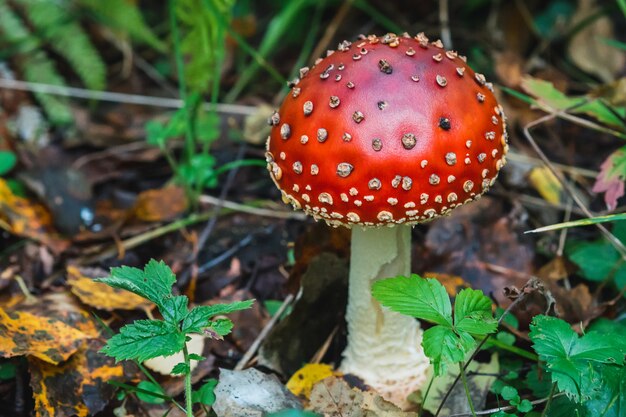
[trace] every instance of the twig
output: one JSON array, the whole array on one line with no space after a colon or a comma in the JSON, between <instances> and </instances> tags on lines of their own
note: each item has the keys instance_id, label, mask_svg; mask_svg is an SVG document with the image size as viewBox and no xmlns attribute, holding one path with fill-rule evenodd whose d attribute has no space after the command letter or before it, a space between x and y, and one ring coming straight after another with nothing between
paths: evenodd
<instances>
[{"instance_id":1,"label":"twig","mask_svg":"<svg viewBox=\"0 0 626 417\"><path fill-rule=\"evenodd\" d=\"M502 323L503 319L527 296L527 292L521 290L519 297L514 300L501 315L497 322L498 326ZM452 391L461 378L461 373L459 373L449 388L441 401L435 414L435 417L438 416ZM469 359L465 363L462 368L464 372L471 362L479 352L491 335L487 334L481 341L475 349ZM539 280L535 278L531 278L524 286L523 288L536 288Z\"/></svg>"},{"instance_id":2,"label":"twig","mask_svg":"<svg viewBox=\"0 0 626 417\"><path fill-rule=\"evenodd\" d=\"M585 214L588 217L594 217L594 215L586 206L580 198L576 191L564 177L562 173L556 169L536 142L530 133L530 129L557 117L564 117L566 114L560 111L547 115L527 124L523 129L525 137L539 156L569 194L573 200ZM626 259L626 248L622 242L617 238L601 224L595 225L619 253L623 259ZM576 118L580 123L580 120L587 122L585 119Z\"/></svg>"},{"instance_id":3,"label":"twig","mask_svg":"<svg viewBox=\"0 0 626 417\"><path fill-rule=\"evenodd\" d=\"M453 49L453 46L450 29L449 22L448 0L439 0L439 18L441 29L441 39L447 50L448 49Z\"/></svg>"},{"instance_id":4,"label":"twig","mask_svg":"<svg viewBox=\"0 0 626 417\"><path fill-rule=\"evenodd\" d=\"M517 407L510 405L502 407L489 409L475 412L476 415L487 415L495 413L502 411L506 411L511 410ZM551 397L541 399L529 402L533 405L536 405L544 403L549 401ZM460 413L456 414L453 414L447 417L466 417L472 415L469 413ZM559 394L553 395L552 398L559 397L566 394L560 392Z\"/></svg>"},{"instance_id":5,"label":"twig","mask_svg":"<svg viewBox=\"0 0 626 417\"><path fill-rule=\"evenodd\" d=\"M327 49L328 45L335 36L336 32L347 15L351 7L354 0L349 0L347 1L341 2L341 6L330 22L327 26L325 31L322 37L314 50L311 55L315 59L323 55L324 51Z\"/></svg>"},{"instance_id":6,"label":"twig","mask_svg":"<svg viewBox=\"0 0 626 417\"><path fill-rule=\"evenodd\" d=\"M271 330L279 320L283 313L292 302L294 298L293 294L289 294L285 299L279 308L274 315L268 322L262 330L249 348L244 355L237 364L234 369L237 370L242 370L254 355L262 342L267 336Z\"/></svg>"},{"instance_id":7,"label":"twig","mask_svg":"<svg viewBox=\"0 0 626 417\"><path fill-rule=\"evenodd\" d=\"M552 400L554 397L554 393L557 385L555 381L552 385L550 393L547 399L547 403L542 412L541 417L545 417L546 416L551 404Z\"/></svg>"},{"instance_id":8,"label":"twig","mask_svg":"<svg viewBox=\"0 0 626 417\"><path fill-rule=\"evenodd\" d=\"M317 352L313 356L310 361L310 363L316 364L320 363L322 359L328 350L328 349L340 326L336 325Z\"/></svg>"},{"instance_id":9,"label":"twig","mask_svg":"<svg viewBox=\"0 0 626 417\"><path fill-rule=\"evenodd\" d=\"M198 200L202 203L214 205L220 205L224 208L234 211L256 215L266 217L281 219L289 219L305 221L307 217L304 213L292 211L260 208L249 205L238 203L227 200L222 200L216 197L208 195L201 195Z\"/></svg>"},{"instance_id":10,"label":"twig","mask_svg":"<svg viewBox=\"0 0 626 417\"><path fill-rule=\"evenodd\" d=\"M0 89L6 89L56 95L74 98L130 104L176 109L180 109L185 105L184 101L179 99L149 96L93 90L71 87L60 86L48 84L27 82L23 81L0 78ZM256 111L256 107L231 104L217 104L213 106L211 103L203 103L204 109L214 109L220 113L247 116L253 115Z\"/></svg>"}]
</instances>

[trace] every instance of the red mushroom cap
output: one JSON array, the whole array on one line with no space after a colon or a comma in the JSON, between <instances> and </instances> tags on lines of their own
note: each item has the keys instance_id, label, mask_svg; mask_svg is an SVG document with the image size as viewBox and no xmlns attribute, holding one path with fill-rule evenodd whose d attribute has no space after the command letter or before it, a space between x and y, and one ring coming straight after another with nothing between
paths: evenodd
<instances>
[{"instance_id":1,"label":"red mushroom cap","mask_svg":"<svg viewBox=\"0 0 626 417\"><path fill-rule=\"evenodd\" d=\"M336 52L331 51L311 69L303 68L279 110L269 119L272 129L268 139L266 156L271 177L282 192L285 202L333 225L415 224L449 213L453 208L478 198L493 184L502 166L508 149L504 114L484 76L474 72L456 52L444 50L440 41L430 43L422 33L414 37L388 34L382 37L368 36L354 43L343 41Z\"/></svg>"}]
</instances>

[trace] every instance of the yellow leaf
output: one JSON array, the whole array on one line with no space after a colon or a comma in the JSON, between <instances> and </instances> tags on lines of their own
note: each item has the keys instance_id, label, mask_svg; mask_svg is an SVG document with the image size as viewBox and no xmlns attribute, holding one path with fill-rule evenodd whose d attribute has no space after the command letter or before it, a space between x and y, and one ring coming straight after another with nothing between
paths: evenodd
<instances>
[{"instance_id":1,"label":"yellow leaf","mask_svg":"<svg viewBox=\"0 0 626 417\"><path fill-rule=\"evenodd\" d=\"M293 374L285 386L295 395L309 398L313 386L318 382L330 376L336 375L335 374L332 366L325 364L307 364Z\"/></svg>"},{"instance_id":2,"label":"yellow leaf","mask_svg":"<svg viewBox=\"0 0 626 417\"><path fill-rule=\"evenodd\" d=\"M28 362L31 376L30 384L33 390L33 396L35 403L35 413L37 417L64 417L93 415L103 410L113 396L115 389L107 381L116 380L122 380L124 376L122 364L116 364L114 359L98 353L104 344L104 340L94 339L82 347L68 360L57 366L31 357Z\"/></svg>"},{"instance_id":3,"label":"yellow leaf","mask_svg":"<svg viewBox=\"0 0 626 417\"><path fill-rule=\"evenodd\" d=\"M17 235L31 238L41 242L56 253L62 252L69 246L69 242L59 237L52 226L52 220L48 211L41 205L21 197L14 195L12 191L4 180L0 178L0 226L4 228L9 232Z\"/></svg>"},{"instance_id":4,"label":"yellow leaf","mask_svg":"<svg viewBox=\"0 0 626 417\"><path fill-rule=\"evenodd\" d=\"M147 300L137 295L124 290L113 288L105 284L97 282L83 274L83 270L73 266L67 266L67 281L71 288L72 293L76 295L83 303L89 305L98 309L110 311L115 309L126 310L139 309L144 310L152 308L153 304ZM87 270L84 270L90 275L105 276L107 273L91 273Z\"/></svg>"},{"instance_id":5,"label":"yellow leaf","mask_svg":"<svg viewBox=\"0 0 626 417\"><path fill-rule=\"evenodd\" d=\"M553 204L558 204L561 199L562 187L559 181L553 173L546 167L538 167L533 169L532 169L529 175L529 181L541 196L547 201Z\"/></svg>"},{"instance_id":6,"label":"yellow leaf","mask_svg":"<svg viewBox=\"0 0 626 417\"><path fill-rule=\"evenodd\" d=\"M82 332L58 320L47 317L39 317L30 313L22 311L7 312L0 307L0 357L33 356L50 363L57 364L68 359L81 345L89 336Z\"/></svg>"}]
</instances>

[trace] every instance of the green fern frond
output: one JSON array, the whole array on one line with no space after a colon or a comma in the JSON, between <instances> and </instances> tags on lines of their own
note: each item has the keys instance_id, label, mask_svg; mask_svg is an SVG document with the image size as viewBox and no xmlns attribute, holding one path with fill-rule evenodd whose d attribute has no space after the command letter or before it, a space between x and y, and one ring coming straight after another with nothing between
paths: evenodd
<instances>
[{"instance_id":1,"label":"green fern frond","mask_svg":"<svg viewBox=\"0 0 626 417\"><path fill-rule=\"evenodd\" d=\"M206 6L203 0L181 0L176 2L176 16L181 25L181 52L186 57L184 78L191 91L204 92L209 83L214 77L219 76L216 72L216 62L221 62L224 54L224 41L225 33L212 13ZM227 14L231 14L232 0L214 0L217 8Z\"/></svg>"},{"instance_id":2,"label":"green fern frond","mask_svg":"<svg viewBox=\"0 0 626 417\"><path fill-rule=\"evenodd\" d=\"M64 81L57 71L53 63L44 52L40 51L26 56L23 62L23 67L24 75L27 81L32 82L49 84L61 86L66 86ZM58 125L66 125L73 122L73 116L70 109L68 100L64 97L59 97L41 93L34 93L46 113L51 123Z\"/></svg>"},{"instance_id":3,"label":"green fern frond","mask_svg":"<svg viewBox=\"0 0 626 417\"><path fill-rule=\"evenodd\" d=\"M26 15L37 31L49 44L55 51L69 62L82 81L88 88L100 90L104 88L106 83L106 67L99 54L81 27L74 21L74 17L58 2L34 0L19 0L25 7Z\"/></svg>"},{"instance_id":4,"label":"green fern frond","mask_svg":"<svg viewBox=\"0 0 626 417\"><path fill-rule=\"evenodd\" d=\"M166 52L166 46L154 33L144 20L139 8L134 2L127 0L76 0L79 4L90 11L99 20L104 23L109 27L126 33L132 38L140 43L144 43L161 52Z\"/></svg>"},{"instance_id":5,"label":"green fern frond","mask_svg":"<svg viewBox=\"0 0 626 417\"><path fill-rule=\"evenodd\" d=\"M5 0L0 0L0 46L4 54L8 50L12 53L26 53L36 49L39 44L36 38L31 35L29 29L25 26L20 18L14 13Z\"/></svg>"}]
</instances>

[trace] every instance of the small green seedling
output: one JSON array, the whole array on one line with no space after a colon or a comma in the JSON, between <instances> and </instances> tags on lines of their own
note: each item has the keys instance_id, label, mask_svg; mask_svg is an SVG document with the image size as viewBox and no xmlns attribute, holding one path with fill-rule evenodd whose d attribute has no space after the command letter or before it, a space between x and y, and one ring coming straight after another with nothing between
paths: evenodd
<instances>
[{"instance_id":1,"label":"small green seedling","mask_svg":"<svg viewBox=\"0 0 626 417\"><path fill-rule=\"evenodd\" d=\"M172 288L176 278L171 269L162 261L151 260L143 270L125 266L111 269L110 276L96 280L112 287L130 291L154 303L164 319L138 320L121 328L119 333L110 338L101 352L118 360L133 360L140 362L161 356L169 356L182 351L184 361L174 366L172 374L183 375L185 379L185 391L186 405L184 409L188 417L192 417L192 406L194 399L204 404L213 402L212 392L216 382L210 380L196 391L192 391L190 364L192 360L203 360L203 357L189 353L186 344L191 333L203 334L211 338L220 339L231 332L233 325L232 321L226 318L214 318L236 311L249 308L254 300L206 306L197 306L189 309L187 296L181 295L173 295ZM144 397L151 397L150 401L158 401L152 393L157 391L156 387L148 387L144 385L143 390Z\"/></svg>"}]
</instances>

